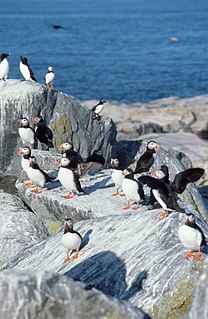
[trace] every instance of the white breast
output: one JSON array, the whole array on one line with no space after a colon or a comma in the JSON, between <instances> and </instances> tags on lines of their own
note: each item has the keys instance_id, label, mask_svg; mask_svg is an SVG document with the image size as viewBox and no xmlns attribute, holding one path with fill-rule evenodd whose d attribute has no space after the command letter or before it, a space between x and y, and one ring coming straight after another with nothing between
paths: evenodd
<instances>
[{"instance_id":1,"label":"white breast","mask_svg":"<svg viewBox=\"0 0 208 319\"><path fill-rule=\"evenodd\" d=\"M9 71L9 63L7 59L4 59L0 64L0 79L4 79L2 78L6 79L8 75Z\"/></svg>"},{"instance_id":2,"label":"white breast","mask_svg":"<svg viewBox=\"0 0 208 319\"><path fill-rule=\"evenodd\" d=\"M30 128L19 128L19 134L21 138L23 143L27 143L34 144L34 133L32 129Z\"/></svg>"},{"instance_id":3,"label":"white breast","mask_svg":"<svg viewBox=\"0 0 208 319\"><path fill-rule=\"evenodd\" d=\"M31 80L30 73L30 72L27 66L20 61L20 70L22 74L26 81L27 80Z\"/></svg>"},{"instance_id":4,"label":"white breast","mask_svg":"<svg viewBox=\"0 0 208 319\"><path fill-rule=\"evenodd\" d=\"M81 244L81 239L79 235L75 233L72 233L68 232L62 236L61 241L62 245L68 249L71 250L75 249L79 249Z\"/></svg>"},{"instance_id":5,"label":"white breast","mask_svg":"<svg viewBox=\"0 0 208 319\"><path fill-rule=\"evenodd\" d=\"M125 178L123 180L122 187L123 191L127 198L127 199L132 200L140 201L140 197L138 193L138 183L135 181Z\"/></svg>"},{"instance_id":6,"label":"white breast","mask_svg":"<svg viewBox=\"0 0 208 319\"><path fill-rule=\"evenodd\" d=\"M154 196L157 201L162 207L164 210L169 211L170 209L169 210L166 204L161 198L158 190L153 189L152 192Z\"/></svg>"},{"instance_id":7,"label":"white breast","mask_svg":"<svg viewBox=\"0 0 208 319\"><path fill-rule=\"evenodd\" d=\"M60 168L58 174L58 178L60 182L66 189L70 191L77 192L77 188L75 183L74 180L74 176L73 172L69 169L61 167Z\"/></svg>"},{"instance_id":8,"label":"white breast","mask_svg":"<svg viewBox=\"0 0 208 319\"><path fill-rule=\"evenodd\" d=\"M190 250L193 250L198 248L199 247L200 247L202 240L202 236L201 234L198 230L193 228L186 225L183 225L179 227L178 231L178 235L181 242L184 246L186 248Z\"/></svg>"},{"instance_id":9,"label":"white breast","mask_svg":"<svg viewBox=\"0 0 208 319\"><path fill-rule=\"evenodd\" d=\"M30 167L27 172L27 174L29 178L30 179L34 182L39 184L42 188L45 184L45 177L41 172L41 171L37 169L32 169L34 168Z\"/></svg>"},{"instance_id":10,"label":"white breast","mask_svg":"<svg viewBox=\"0 0 208 319\"><path fill-rule=\"evenodd\" d=\"M26 158L22 157L21 164L23 170L27 173L28 169L30 168L29 163L29 159L24 159Z\"/></svg>"},{"instance_id":11,"label":"white breast","mask_svg":"<svg viewBox=\"0 0 208 319\"><path fill-rule=\"evenodd\" d=\"M97 114L99 114L103 109L104 105L103 104L99 104L101 105L96 106L96 108L94 112Z\"/></svg>"},{"instance_id":12,"label":"white breast","mask_svg":"<svg viewBox=\"0 0 208 319\"><path fill-rule=\"evenodd\" d=\"M45 83L48 84L52 83L54 79L55 76L53 72L50 72L46 74L45 79Z\"/></svg>"},{"instance_id":13,"label":"white breast","mask_svg":"<svg viewBox=\"0 0 208 319\"><path fill-rule=\"evenodd\" d=\"M121 170L112 169L112 174L111 176L113 181L117 187L121 187L123 182L124 176L125 175L123 175Z\"/></svg>"}]
</instances>

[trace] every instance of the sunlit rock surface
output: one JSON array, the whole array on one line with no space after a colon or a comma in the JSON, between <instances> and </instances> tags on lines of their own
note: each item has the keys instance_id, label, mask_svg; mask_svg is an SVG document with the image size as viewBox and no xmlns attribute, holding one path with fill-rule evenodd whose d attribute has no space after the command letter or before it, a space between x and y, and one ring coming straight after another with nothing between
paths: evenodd
<instances>
[{"instance_id":1,"label":"sunlit rock surface","mask_svg":"<svg viewBox=\"0 0 208 319\"><path fill-rule=\"evenodd\" d=\"M21 251L34 244L48 237L49 233L44 226L42 221L32 212L27 209L19 198L3 192L0 192L0 201L1 205L0 214L0 225L1 223L0 232L0 268L7 262L15 256Z\"/></svg>"},{"instance_id":2,"label":"sunlit rock surface","mask_svg":"<svg viewBox=\"0 0 208 319\"><path fill-rule=\"evenodd\" d=\"M100 149L103 153L104 157L109 160L111 156L112 148L115 142L116 134L116 130L114 122L109 118L105 117L101 117L94 119L93 113L86 107L82 106L77 99L62 92L47 90L45 86L31 81L9 80L0 82L0 101L1 107L0 120L1 124L0 131L0 171L5 171L13 174L18 173L20 166L17 157L17 150L21 143L18 132L18 119L24 116L28 118L32 127L32 118L40 114L45 118L47 124L52 129L54 136L53 140L55 148L65 141L72 141L75 149L80 153L83 158L87 158L94 150Z\"/></svg>"},{"instance_id":3,"label":"sunlit rock surface","mask_svg":"<svg viewBox=\"0 0 208 319\"><path fill-rule=\"evenodd\" d=\"M13 271L4 271L0 273L0 300L1 304L0 311L0 317L6 319L21 319L25 318L36 319L85 319L107 319L111 318L122 319L148 319L149 317L140 310L126 303L122 303L113 298L109 298L95 289L91 289L87 286L81 283L75 282L73 280L55 273L41 272L17 272Z\"/></svg>"}]
</instances>

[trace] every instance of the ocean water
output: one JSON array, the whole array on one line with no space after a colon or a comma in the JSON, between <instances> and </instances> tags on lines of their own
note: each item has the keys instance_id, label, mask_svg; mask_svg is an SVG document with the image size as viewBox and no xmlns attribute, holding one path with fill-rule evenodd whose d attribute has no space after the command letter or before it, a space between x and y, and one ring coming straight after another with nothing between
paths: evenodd
<instances>
[{"instance_id":1,"label":"ocean water","mask_svg":"<svg viewBox=\"0 0 208 319\"><path fill-rule=\"evenodd\" d=\"M22 78L19 69L19 55L27 56L35 75L39 82L44 83L44 77L49 65L53 66L56 74L55 85L56 89L66 92L82 100L99 99L103 96L106 100L130 103L138 101L144 102L159 98L172 96L189 97L208 93L208 0L76 0L0 0L0 52L11 52L9 59L11 65L10 78ZM64 28L54 29L51 25L59 25ZM171 41L172 37L178 38L176 42Z\"/></svg>"}]
</instances>

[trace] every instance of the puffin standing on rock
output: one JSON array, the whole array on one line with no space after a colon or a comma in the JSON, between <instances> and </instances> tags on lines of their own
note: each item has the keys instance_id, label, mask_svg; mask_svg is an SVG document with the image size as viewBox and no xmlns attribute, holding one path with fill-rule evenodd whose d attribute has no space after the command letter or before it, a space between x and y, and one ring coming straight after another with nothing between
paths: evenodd
<instances>
[{"instance_id":1,"label":"puffin standing on rock","mask_svg":"<svg viewBox=\"0 0 208 319\"><path fill-rule=\"evenodd\" d=\"M189 250L187 254L184 255L184 258L189 259L187 258L194 257L195 261L200 259L200 247L202 246L206 246L206 242L204 233L203 232L197 224L196 225L195 216L192 214L187 214L187 218L185 224L185 225L180 226L178 230L178 235L181 242L185 248ZM197 251L197 253L193 253L193 251Z\"/></svg>"},{"instance_id":2,"label":"puffin standing on rock","mask_svg":"<svg viewBox=\"0 0 208 319\"><path fill-rule=\"evenodd\" d=\"M54 148L52 140L53 138L53 134L50 128L45 125L44 122L43 117L41 116L37 116L33 119L33 123L36 125L35 132L37 138L41 144L42 148L42 150L49 150L49 148Z\"/></svg>"},{"instance_id":3,"label":"puffin standing on rock","mask_svg":"<svg viewBox=\"0 0 208 319\"><path fill-rule=\"evenodd\" d=\"M133 207L132 210L137 210L139 207L139 202L142 198L143 201L145 199L144 192L143 188L141 183L135 179L134 178L134 174L132 170L131 169L127 169L123 171L125 175L123 180L122 187L123 191L126 196L128 200L127 206L123 208L125 210L130 208L130 202L131 200L135 202L136 202L136 206Z\"/></svg>"},{"instance_id":4,"label":"puffin standing on rock","mask_svg":"<svg viewBox=\"0 0 208 319\"><path fill-rule=\"evenodd\" d=\"M73 222L71 218L66 217L65 220L64 229L64 233L61 239L61 242L64 247L67 248L66 257L64 261L64 263L68 262L69 261L73 258L73 259L78 258L78 254L82 241L82 237L78 232L73 229ZM73 255L72 253L74 249L77 252Z\"/></svg>"},{"instance_id":5,"label":"puffin standing on rock","mask_svg":"<svg viewBox=\"0 0 208 319\"><path fill-rule=\"evenodd\" d=\"M137 174L139 174L145 172L149 172L150 169L154 162L154 155L158 149L159 151L160 149L160 145L154 141L149 141L147 144L146 150L144 154L141 156L137 162L136 168L134 173Z\"/></svg>"},{"instance_id":6,"label":"puffin standing on rock","mask_svg":"<svg viewBox=\"0 0 208 319\"><path fill-rule=\"evenodd\" d=\"M78 193L84 192L82 189L79 179L79 177L70 166L71 165L70 160L66 157L64 157L59 160L60 163L59 164L60 168L58 174L58 178L60 182L69 192L69 194L64 196L60 196L66 199L70 199L72 198Z\"/></svg>"},{"instance_id":7,"label":"puffin standing on rock","mask_svg":"<svg viewBox=\"0 0 208 319\"><path fill-rule=\"evenodd\" d=\"M31 154L31 150L28 146L24 146L24 147L19 149L18 151L18 155L22 156L21 163L22 168L26 173L27 174L30 167L30 160ZM26 183L26 186L29 187L33 185L33 182L31 181Z\"/></svg>"},{"instance_id":8,"label":"puffin standing on rock","mask_svg":"<svg viewBox=\"0 0 208 319\"><path fill-rule=\"evenodd\" d=\"M45 76L45 83L49 90L54 90L54 83L53 85L55 76L53 69L52 65L51 67L50 65L48 68L48 71L46 75Z\"/></svg>"},{"instance_id":9,"label":"puffin standing on rock","mask_svg":"<svg viewBox=\"0 0 208 319\"><path fill-rule=\"evenodd\" d=\"M29 125L29 120L25 117L24 117L18 121L19 123L19 134L22 140L23 146L26 146L26 143L28 143L30 144L30 148L32 149L35 142L35 138L36 138L34 129Z\"/></svg>"},{"instance_id":10,"label":"puffin standing on rock","mask_svg":"<svg viewBox=\"0 0 208 319\"><path fill-rule=\"evenodd\" d=\"M111 163L112 171L111 175L112 179L115 184L116 190L116 192L111 195L114 196L118 196L116 195L125 196L125 194L120 192L119 193L119 189L122 189L122 185L124 177L124 175L123 171L120 166L119 160L117 158L115 159L111 159Z\"/></svg>"},{"instance_id":11,"label":"puffin standing on rock","mask_svg":"<svg viewBox=\"0 0 208 319\"><path fill-rule=\"evenodd\" d=\"M153 176L142 176L138 178L140 182L149 186L152 190L153 195L160 205L163 207L164 211L160 219L161 221L168 216L169 212L174 211L183 212L182 208L178 204L176 198L176 194L182 194L186 188L189 183L198 181L201 178L205 171L201 168L191 168L183 171L176 174L172 183L171 184L168 177L169 175L167 165L163 165L163 170L158 170L152 173Z\"/></svg>"},{"instance_id":12,"label":"puffin standing on rock","mask_svg":"<svg viewBox=\"0 0 208 319\"><path fill-rule=\"evenodd\" d=\"M20 56L20 61L19 68L20 66L20 71L24 78L24 80L29 81L33 81L37 82L37 81L34 76L34 74L28 62L28 59L25 57Z\"/></svg>"},{"instance_id":13,"label":"puffin standing on rock","mask_svg":"<svg viewBox=\"0 0 208 319\"><path fill-rule=\"evenodd\" d=\"M4 80L5 81L7 79L9 72L10 67L7 58L10 54L11 53L2 53L0 56L1 61L0 64L0 80Z\"/></svg>"},{"instance_id":14,"label":"puffin standing on rock","mask_svg":"<svg viewBox=\"0 0 208 319\"><path fill-rule=\"evenodd\" d=\"M104 105L106 102L106 100L102 98L100 100L91 110L94 114L94 118L98 118L100 113L101 113L104 107Z\"/></svg>"},{"instance_id":15,"label":"puffin standing on rock","mask_svg":"<svg viewBox=\"0 0 208 319\"><path fill-rule=\"evenodd\" d=\"M42 189L46 183L51 182L52 182L52 180L46 172L45 172L41 169L40 168L36 161L36 158L33 156L31 156L29 161L30 167L28 170L27 174L30 179L35 183L36 183L36 188L33 190L30 191L37 194L40 194L42 191ZM40 186L40 190L39 188Z\"/></svg>"}]
</instances>

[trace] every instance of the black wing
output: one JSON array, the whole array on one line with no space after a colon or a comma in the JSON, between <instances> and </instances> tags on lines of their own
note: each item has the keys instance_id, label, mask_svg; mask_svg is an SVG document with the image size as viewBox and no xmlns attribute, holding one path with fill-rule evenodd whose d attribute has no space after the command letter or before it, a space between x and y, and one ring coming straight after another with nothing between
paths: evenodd
<instances>
[{"instance_id":1,"label":"black wing","mask_svg":"<svg viewBox=\"0 0 208 319\"><path fill-rule=\"evenodd\" d=\"M177 193L180 194L182 194L186 188L186 187L188 184L189 183L198 181L203 175L205 171L204 169L200 168L191 168L177 174L174 179L171 185L172 190Z\"/></svg>"},{"instance_id":2,"label":"black wing","mask_svg":"<svg viewBox=\"0 0 208 319\"><path fill-rule=\"evenodd\" d=\"M75 173L74 174L74 180L76 187L79 192L84 192L81 186L79 179L79 175Z\"/></svg>"},{"instance_id":3,"label":"black wing","mask_svg":"<svg viewBox=\"0 0 208 319\"><path fill-rule=\"evenodd\" d=\"M167 187L164 183L157 179L153 177L149 176L142 176L138 178L138 181L148 186L152 189L154 189L158 190L162 193L163 193L166 198L170 197L169 196L169 192Z\"/></svg>"},{"instance_id":4,"label":"black wing","mask_svg":"<svg viewBox=\"0 0 208 319\"><path fill-rule=\"evenodd\" d=\"M143 188L142 184L138 181L137 180L138 186L138 193L141 199L144 200L145 200L145 197Z\"/></svg>"},{"instance_id":5,"label":"black wing","mask_svg":"<svg viewBox=\"0 0 208 319\"><path fill-rule=\"evenodd\" d=\"M34 76L34 74L29 64L27 64L30 74L30 76L32 80L37 82L37 81Z\"/></svg>"},{"instance_id":6,"label":"black wing","mask_svg":"<svg viewBox=\"0 0 208 319\"><path fill-rule=\"evenodd\" d=\"M105 164L105 158L101 155L94 153L88 157L86 161L87 162L96 162L103 165Z\"/></svg>"},{"instance_id":7,"label":"black wing","mask_svg":"<svg viewBox=\"0 0 208 319\"><path fill-rule=\"evenodd\" d=\"M53 144L52 140L53 138L53 134L50 128L46 127L46 136L48 140L48 144L47 142L49 148L53 148Z\"/></svg>"},{"instance_id":8,"label":"black wing","mask_svg":"<svg viewBox=\"0 0 208 319\"><path fill-rule=\"evenodd\" d=\"M144 172L149 171L149 170L152 165L154 161L154 158L152 153L148 151L146 151L139 159L136 166L135 173L136 174Z\"/></svg>"}]
</instances>

